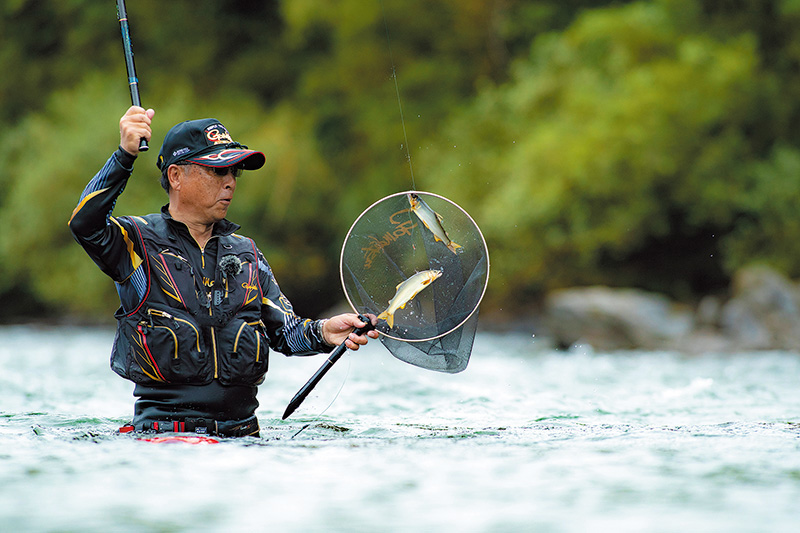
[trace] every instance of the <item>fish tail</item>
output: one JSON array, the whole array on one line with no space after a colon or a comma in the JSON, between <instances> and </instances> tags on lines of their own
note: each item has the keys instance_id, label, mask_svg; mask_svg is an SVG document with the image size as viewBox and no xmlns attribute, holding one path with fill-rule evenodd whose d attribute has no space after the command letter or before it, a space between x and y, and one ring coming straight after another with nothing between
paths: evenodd
<instances>
[{"instance_id":1,"label":"fish tail","mask_svg":"<svg viewBox=\"0 0 800 533\"><path fill-rule=\"evenodd\" d=\"M386 321L390 328L393 327L394 319L393 313L389 313L388 310L387 310L378 315L377 318L378 320L382 319Z\"/></svg>"},{"instance_id":2,"label":"fish tail","mask_svg":"<svg viewBox=\"0 0 800 533\"><path fill-rule=\"evenodd\" d=\"M455 254L459 254L458 249L460 249L463 247L452 241L446 246Z\"/></svg>"}]
</instances>

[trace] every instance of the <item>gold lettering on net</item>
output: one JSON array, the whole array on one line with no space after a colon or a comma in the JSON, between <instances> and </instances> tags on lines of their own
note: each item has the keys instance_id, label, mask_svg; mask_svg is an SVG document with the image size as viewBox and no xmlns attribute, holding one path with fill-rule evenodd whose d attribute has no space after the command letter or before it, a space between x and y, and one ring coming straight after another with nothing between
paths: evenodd
<instances>
[{"instance_id":1,"label":"gold lettering on net","mask_svg":"<svg viewBox=\"0 0 800 533\"><path fill-rule=\"evenodd\" d=\"M379 237L372 235L368 236L370 243L361 249L364 254L364 267L367 269L371 268L374 259L381 253L382 249L390 245L402 237L411 235L411 230L418 226L413 220L409 219L398 221L397 217L402 214L410 211L410 209L404 209L391 215L388 220L394 227L392 231L388 231Z\"/></svg>"}]
</instances>

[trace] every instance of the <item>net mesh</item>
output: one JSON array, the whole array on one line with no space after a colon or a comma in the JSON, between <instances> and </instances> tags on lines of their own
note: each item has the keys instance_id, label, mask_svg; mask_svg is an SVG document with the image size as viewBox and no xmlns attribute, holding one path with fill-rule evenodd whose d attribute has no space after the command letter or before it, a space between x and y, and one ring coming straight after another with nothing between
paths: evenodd
<instances>
[{"instance_id":1,"label":"net mesh","mask_svg":"<svg viewBox=\"0 0 800 533\"><path fill-rule=\"evenodd\" d=\"M346 238L341 260L341 276L345 293L354 311L366 315L381 316L376 329L383 334L381 339L384 345L398 359L423 368L445 372L459 372L467 366L477 326L477 309L488 282L488 254L484 239L477 226L465 211L445 198L422 192L406 192L389 196L374 204L357 219ZM427 276L416 275L422 272L434 273Z\"/></svg>"},{"instance_id":2,"label":"net mesh","mask_svg":"<svg viewBox=\"0 0 800 533\"><path fill-rule=\"evenodd\" d=\"M413 365L430 370L447 373L458 373L467 368L478 324L478 312L476 311L461 327L438 338L429 341L411 342L400 341L383 335L380 340L395 358Z\"/></svg>"}]
</instances>

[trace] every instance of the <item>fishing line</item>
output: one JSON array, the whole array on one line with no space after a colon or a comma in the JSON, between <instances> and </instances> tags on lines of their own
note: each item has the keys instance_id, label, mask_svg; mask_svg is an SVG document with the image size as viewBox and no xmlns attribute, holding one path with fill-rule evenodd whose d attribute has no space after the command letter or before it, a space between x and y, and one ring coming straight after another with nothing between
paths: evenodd
<instances>
[{"instance_id":1,"label":"fishing line","mask_svg":"<svg viewBox=\"0 0 800 533\"><path fill-rule=\"evenodd\" d=\"M382 334L381 341L393 356L407 363L427 369L450 373L460 372L467 367L477 326L477 309L488 284L488 250L480 229L465 211L444 197L417 191L384 2L379 0L383 19L411 180L412 190L388 196L376 202L360 215L345 238L340 259L340 275L346 298L365 326L354 331L363 335L372 328ZM290 401L283 415L283 421L293 413L346 350L346 345L342 342ZM325 411L295 433L294 438L317 420ZM431 289L421 292L436 279L440 279ZM448 231L441 225L445 219ZM343 381L334 401L344 386ZM420 224L411 216L413 211Z\"/></svg>"},{"instance_id":2,"label":"fishing line","mask_svg":"<svg viewBox=\"0 0 800 533\"><path fill-rule=\"evenodd\" d=\"M402 126L404 138L407 159L409 166L412 186L412 190L416 190L415 182L412 163L409 146L404 117L396 71L390 39L388 24L383 2L382 0L380 2L384 24L388 49L392 71L392 76L394 83L399 110Z\"/></svg>"},{"instance_id":3,"label":"fishing line","mask_svg":"<svg viewBox=\"0 0 800 533\"><path fill-rule=\"evenodd\" d=\"M336 400L343 389L344 386L348 379L350 370L350 361L348 358L348 363L346 372L344 377L338 390L334 396L324 410L317 414L312 421L306 424L290 438L293 439L302 432L313 424L317 422L324 414L333 404Z\"/></svg>"}]
</instances>

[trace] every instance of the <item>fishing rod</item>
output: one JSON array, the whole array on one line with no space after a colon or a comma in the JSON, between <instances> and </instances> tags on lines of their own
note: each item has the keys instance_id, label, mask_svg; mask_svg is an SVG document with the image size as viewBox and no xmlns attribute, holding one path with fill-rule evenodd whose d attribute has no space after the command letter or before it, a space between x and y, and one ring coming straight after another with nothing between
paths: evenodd
<instances>
[{"instance_id":1,"label":"fishing rod","mask_svg":"<svg viewBox=\"0 0 800 533\"><path fill-rule=\"evenodd\" d=\"M136 74L127 14L124 0L116 0L118 18L120 26L127 73L131 97L132 105L141 107L141 103L138 85L138 78ZM150 148L146 139L142 138L139 145L139 151L146 151Z\"/></svg>"}]
</instances>

